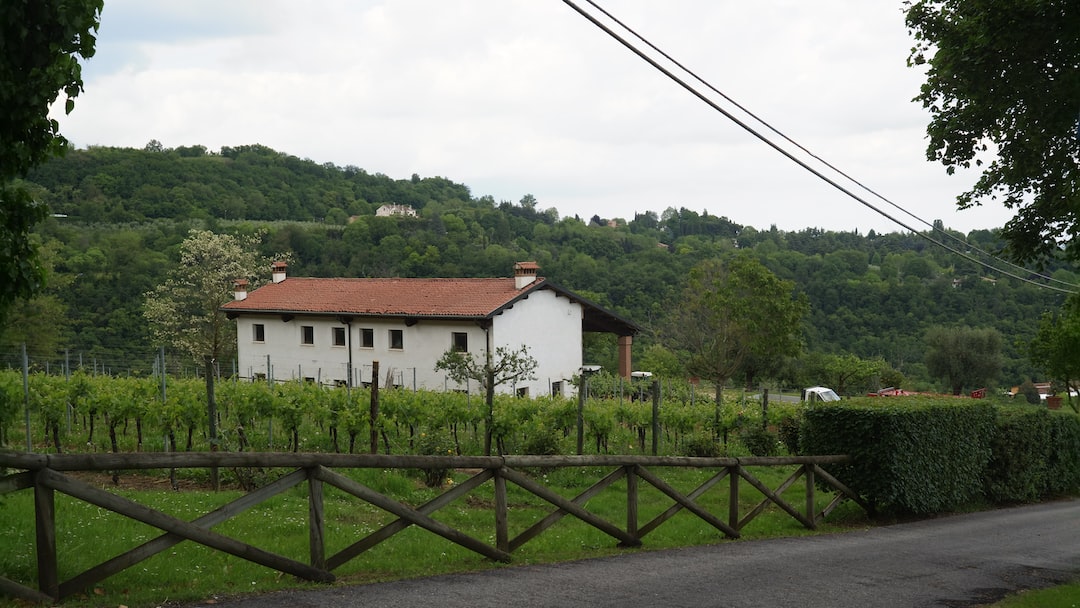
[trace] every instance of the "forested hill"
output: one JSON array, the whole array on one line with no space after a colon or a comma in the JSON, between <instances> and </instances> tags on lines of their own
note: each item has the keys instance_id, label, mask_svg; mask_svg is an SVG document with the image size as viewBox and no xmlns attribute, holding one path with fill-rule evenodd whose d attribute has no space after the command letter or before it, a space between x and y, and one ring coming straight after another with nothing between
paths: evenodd
<instances>
[{"instance_id":1,"label":"forested hill","mask_svg":"<svg viewBox=\"0 0 1080 608\"><path fill-rule=\"evenodd\" d=\"M473 196L468 187L441 177L398 179L356 168L313 163L260 145L228 147L213 153L200 146L165 149L153 142L144 149L94 148L72 152L35 170L27 177L58 216L39 229L53 271L48 294L23 310L0 337L0 356L5 356L23 341L42 358L69 350L129 368L153 359L141 310L142 294L158 284L177 259L177 246L192 227L239 233L265 227L264 253L293 252L292 274L314 276L508 276L515 261L537 260L544 276L655 330L677 300L688 269L701 260L749 250L779 277L792 280L812 303L804 333L807 352L851 353L864 358L882 357L920 387L930 383L923 365L923 335L930 326L941 325L999 329L1004 339L1007 363L1000 384L1011 385L1038 374L1027 362L1026 348L1041 313L1059 308L1064 295L992 273L913 234L833 232L812 228L791 232L743 226L725 218L657 203L657 210L626 218L562 217L527 194L517 203ZM651 334L637 339L637 357L660 363L666 354ZM375 210L385 202L411 206L419 217L375 217ZM981 250L994 251L1002 246L992 231L962 235ZM615 351L598 345L589 355L598 364ZM1075 283L1078 277L1065 268L1050 268L1057 278Z\"/></svg>"},{"instance_id":2,"label":"forested hill","mask_svg":"<svg viewBox=\"0 0 1080 608\"><path fill-rule=\"evenodd\" d=\"M74 218L117 223L163 218L183 219L198 218L243 219L253 220L330 221L344 223L346 216L373 214L372 203L392 201L420 209L430 201L471 201L469 188L440 178L396 180L351 166L342 168L329 164L321 165L259 145L225 147L215 154L200 146L165 149L153 142L142 150L100 147L75 151L35 169L27 179L44 187L54 195L50 200L54 211Z\"/></svg>"}]
</instances>

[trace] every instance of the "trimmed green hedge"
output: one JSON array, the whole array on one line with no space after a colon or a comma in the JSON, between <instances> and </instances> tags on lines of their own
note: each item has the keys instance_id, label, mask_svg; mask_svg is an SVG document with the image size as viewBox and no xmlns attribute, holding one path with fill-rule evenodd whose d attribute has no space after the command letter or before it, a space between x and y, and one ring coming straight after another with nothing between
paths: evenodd
<instances>
[{"instance_id":1,"label":"trimmed green hedge","mask_svg":"<svg viewBox=\"0 0 1080 608\"><path fill-rule=\"evenodd\" d=\"M1035 501L1045 493L1048 481L1048 460L1052 450L1050 417L1046 409L1027 406L998 407L995 435L992 440L992 456L987 468L985 479L986 498L996 503Z\"/></svg>"},{"instance_id":2,"label":"trimmed green hedge","mask_svg":"<svg viewBox=\"0 0 1080 608\"><path fill-rule=\"evenodd\" d=\"M951 398L906 397L902 398L858 398L836 403L812 405L806 409L800 435L800 445L806 454L849 454L853 462L835 468L836 476L865 498L877 509L884 512L922 514L951 510L978 499L983 493L983 474L991 457L991 441L994 435L995 408L985 401Z\"/></svg>"},{"instance_id":3,"label":"trimmed green hedge","mask_svg":"<svg viewBox=\"0 0 1080 608\"><path fill-rule=\"evenodd\" d=\"M925 514L952 510L984 498L995 503L1016 503L1080 492L1080 416L1028 406L997 407L985 401L949 398L865 398L811 406L805 411L799 439L804 454L850 454L853 462L835 468L835 474L883 513Z\"/></svg>"},{"instance_id":4,"label":"trimmed green hedge","mask_svg":"<svg viewBox=\"0 0 1080 608\"><path fill-rule=\"evenodd\" d=\"M1045 493L1051 496L1061 496L1080 492L1080 417L1068 412L1050 412L1050 445L1054 447L1047 460L1047 485Z\"/></svg>"},{"instance_id":5,"label":"trimmed green hedge","mask_svg":"<svg viewBox=\"0 0 1080 608\"><path fill-rule=\"evenodd\" d=\"M1007 503L1035 501L1048 497L1072 494L1080 491L1080 418L1069 412L1052 412L1040 407L1015 406L998 408L996 435L993 440L993 455L986 472L986 497L995 503Z\"/></svg>"}]
</instances>

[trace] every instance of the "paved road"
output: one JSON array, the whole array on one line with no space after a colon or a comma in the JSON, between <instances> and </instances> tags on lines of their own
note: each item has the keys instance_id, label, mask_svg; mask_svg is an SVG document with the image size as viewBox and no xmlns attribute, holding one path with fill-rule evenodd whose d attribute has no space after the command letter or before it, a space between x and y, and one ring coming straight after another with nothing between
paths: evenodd
<instances>
[{"instance_id":1,"label":"paved road","mask_svg":"<svg viewBox=\"0 0 1080 608\"><path fill-rule=\"evenodd\" d=\"M629 553L619 556L552 565L502 568L478 573L441 576L388 583L269 594L260 596L216 601L212 608L296 607L525 608L576 606L633 608L638 607L797 607L801 608L946 607L975 606L995 600L1014 590L1049 586L1080 577L1080 499L922 521L841 534L777 540L734 542L677 550Z\"/></svg>"}]
</instances>

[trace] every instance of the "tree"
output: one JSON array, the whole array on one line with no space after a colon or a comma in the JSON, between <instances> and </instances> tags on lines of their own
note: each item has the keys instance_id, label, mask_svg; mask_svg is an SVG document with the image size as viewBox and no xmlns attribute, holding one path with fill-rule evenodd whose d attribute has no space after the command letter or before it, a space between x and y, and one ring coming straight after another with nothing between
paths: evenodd
<instances>
[{"instance_id":1,"label":"tree","mask_svg":"<svg viewBox=\"0 0 1080 608\"><path fill-rule=\"evenodd\" d=\"M484 455L489 456L491 452L493 421L494 393L496 387L508 383L513 384L520 380L534 380L537 361L529 354L526 346L522 345L520 349L515 350L502 346L496 348L494 354L488 348L482 356L466 352L451 350L445 352L435 365L435 371L445 370L454 382L476 381L484 392L486 409L485 420Z\"/></svg>"},{"instance_id":2,"label":"tree","mask_svg":"<svg viewBox=\"0 0 1080 608\"><path fill-rule=\"evenodd\" d=\"M973 187L957 198L960 209L980 204L983 198L1000 199L1007 208L1017 210L1002 232L1014 257L1024 261L1053 255L1061 244L1067 245L1073 257L1080 256L1080 187L1080 144L1077 131L1078 99L1080 95L1080 3L1045 0L989 0L981 3L962 0L907 0L905 21L916 41L908 65L929 67L918 100L930 111L928 159L941 162L951 175L957 167L982 166L982 174Z\"/></svg>"},{"instance_id":3,"label":"tree","mask_svg":"<svg viewBox=\"0 0 1080 608\"><path fill-rule=\"evenodd\" d=\"M271 261L258 255L256 247L263 234L234 236L193 229L181 245L179 264L170 272L166 281L145 295L144 315L150 326L150 333L156 341L172 346L190 355L200 364L207 356L215 363L220 361L236 347L235 326L219 308L233 298L233 287L235 279L245 279L254 282L262 271L269 266Z\"/></svg>"},{"instance_id":4,"label":"tree","mask_svg":"<svg viewBox=\"0 0 1080 608\"><path fill-rule=\"evenodd\" d=\"M675 378L684 376L684 369L676 354L660 344L651 344L645 348L641 356L636 359L638 369L646 370L661 378Z\"/></svg>"},{"instance_id":5,"label":"tree","mask_svg":"<svg viewBox=\"0 0 1080 608\"><path fill-rule=\"evenodd\" d=\"M260 259L256 247L263 233L244 236L219 235L208 231L192 230L182 243L180 264L171 271L167 280L145 296L144 315L150 325L150 334L159 342L168 343L192 356L196 361L205 363L208 426L211 449L217 450L217 419L214 382L216 367L226 354L232 354L236 345L236 327L220 309L232 296L235 280L242 279L252 281L256 279L260 269L269 266L269 260ZM211 484L216 490L219 486L218 467L211 467L210 472Z\"/></svg>"},{"instance_id":6,"label":"tree","mask_svg":"<svg viewBox=\"0 0 1080 608\"><path fill-rule=\"evenodd\" d=\"M669 318L667 334L675 348L686 354L686 368L689 373L715 382L717 413L721 405L723 387L742 367L751 356L764 363L775 359L782 363L783 357L797 353L800 347L799 330L802 317L808 309L806 296L794 294L794 283L778 278L761 263L742 253L724 262L713 259L707 260L692 268L681 299Z\"/></svg>"},{"instance_id":7,"label":"tree","mask_svg":"<svg viewBox=\"0 0 1080 608\"><path fill-rule=\"evenodd\" d=\"M931 375L944 381L955 396L959 395L965 387L973 388L984 387L994 381L1000 373L1002 362L1001 352L1002 348L1001 334L994 328L978 329L963 327L953 327L933 326L926 332L925 340L928 350L925 361L928 370Z\"/></svg>"},{"instance_id":8,"label":"tree","mask_svg":"<svg viewBox=\"0 0 1080 608\"><path fill-rule=\"evenodd\" d=\"M831 388L840 395L847 395L854 392L872 388L871 384L890 368L885 361L879 358L873 359L863 359L851 353L837 354L818 354L807 358L806 367L807 376L813 378L815 384L823 384Z\"/></svg>"},{"instance_id":9,"label":"tree","mask_svg":"<svg viewBox=\"0 0 1080 608\"><path fill-rule=\"evenodd\" d=\"M23 186L13 183L32 168L66 149L68 142L59 132L59 123L47 115L62 90L66 96L65 113L73 110L75 97L83 91L81 68L75 56L89 58L94 55L95 37L104 0L5 0L0 6L0 321L14 300L31 296L43 287L46 274L36 260L36 245L30 238L30 230L48 216L48 209Z\"/></svg>"},{"instance_id":10,"label":"tree","mask_svg":"<svg viewBox=\"0 0 1080 608\"><path fill-rule=\"evenodd\" d=\"M48 286L29 298L15 301L6 311L6 326L0 323L0 336L9 344L25 344L31 357L48 357L61 350L64 344L64 335L69 330L70 317L68 309L61 297L64 290L70 288L72 281L69 276L55 275L55 266L59 253L54 243L49 242L38 250L38 262L51 278Z\"/></svg>"},{"instance_id":11,"label":"tree","mask_svg":"<svg viewBox=\"0 0 1080 608\"><path fill-rule=\"evenodd\" d=\"M1080 412L1080 404L1074 403L1072 397L1072 390L1080 379L1080 298L1074 296L1068 300L1059 313L1046 313L1041 317L1037 335L1029 344L1029 353L1033 364L1043 370L1054 381L1061 384L1066 390L1069 405L1075 411Z\"/></svg>"}]
</instances>

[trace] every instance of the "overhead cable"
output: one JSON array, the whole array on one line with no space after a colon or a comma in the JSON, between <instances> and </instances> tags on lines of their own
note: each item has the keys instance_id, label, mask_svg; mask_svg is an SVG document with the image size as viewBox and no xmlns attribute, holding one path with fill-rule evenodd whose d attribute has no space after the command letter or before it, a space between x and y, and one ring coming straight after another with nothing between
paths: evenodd
<instances>
[{"instance_id":1,"label":"overhead cable","mask_svg":"<svg viewBox=\"0 0 1080 608\"><path fill-rule=\"evenodd\" d=\"M747 132L821 180L892 222L928 241L971 262L1009 277L1044 288L1066 293L1076 293L1076 289L1065 289L1042 283L992 265L920 232L866 200L813 167L722 107L686 81L675 74L571 0L562 1L647 63ZM711 85L626 25L592 0L586 1L622 28L643 42L673 64L771 131L844 178L920 222L934 227L853 178L808 150ZM1036 273L996 257L946 232L933 229L995 260L1046 280L1053 281L1075 288L1079 286Z\"/></svg>"}]
</instances>

